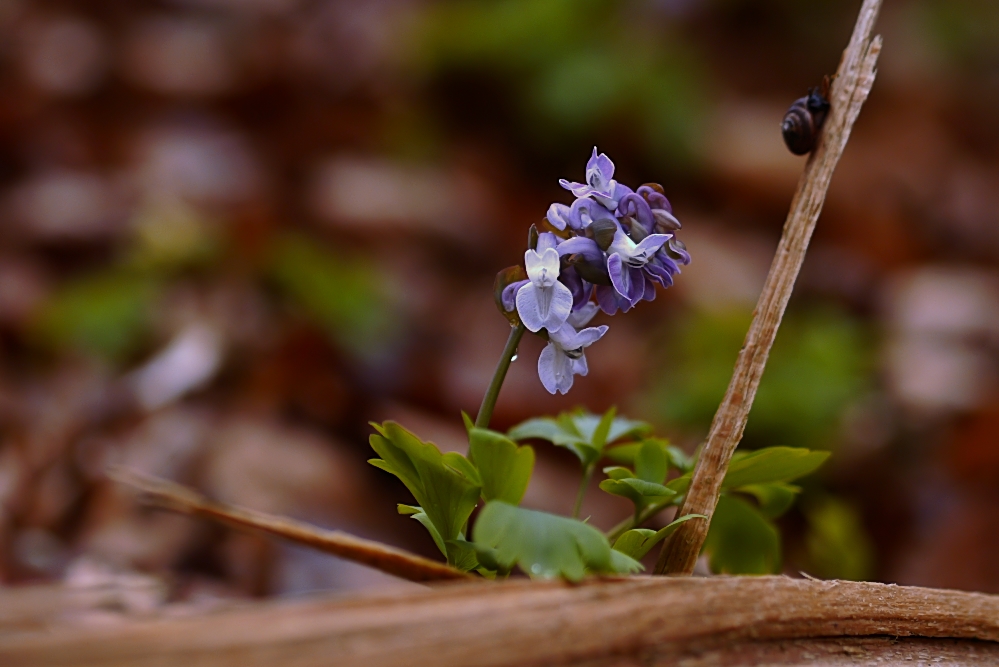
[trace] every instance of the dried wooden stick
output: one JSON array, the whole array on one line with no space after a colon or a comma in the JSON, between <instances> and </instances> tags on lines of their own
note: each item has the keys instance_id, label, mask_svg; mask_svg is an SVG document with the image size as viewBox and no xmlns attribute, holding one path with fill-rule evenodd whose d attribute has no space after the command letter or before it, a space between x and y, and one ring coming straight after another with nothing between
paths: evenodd
<instances>
[{"instance_id":1,"label":"dried wooden stick","mask_svg":"<svg viewBox=\"0 0 999 667\"><path fill-rule=\"evenodd\" d=\"M495 583L467 583L420 591L347 598L333 595L240 605L184 616L165 608L162 613L101 624L74 622L73 617L51 618L45 626L7 627L0 634L0 663L5 667L270 667L281 665L300 667L412 667L498 667L530 665L584 665L591 667L694 665L926 665L951 656L953 665L996 665L999 658L999 596L868 583L797 580L781 577L727 577L693 578L629 577L616 581L591 580L578 584L518 580ZM0 607L13 606L12 593L0 588Z\"/></svg>"},{"instance_id":2,"label":"dried wooden stick","mask_svg":"<svg viewBox=\"0 0 999 667\"><path fill-rule=\"evenodd\" d=\"M654 571L658 574L691 574L705 539L729 462L742 436L767 359L825 199L832 175L875 78L875 67L882 43L880 36L871 37L882 0L864 0L851 40L844 53L830 92L831 109L816 147L807 162L790 209L779 245L726 393L716 413L695 469L689 492L679 514L704 514L710 519L685 522L664 544Z\"/></svg>"},{"instance_id":3,"label":"dried wooden stick","mask_svg":"<svg viewBox=\"0 0 999 667\"><path fill-rule=\"evenodd\" d=\"M286 539L330 554L366 565L401 578L416 582L427 582L473 578L467 574L449 566L381 543L356 537L340 531L322 529L305 523L256 511L213 502L191 489L163 479L145 475L116 466L108 471L109 477L119 483L138 491L143 502L171 511L206 518L243 530L250 529Z\"/></svg>"}]
</instances>

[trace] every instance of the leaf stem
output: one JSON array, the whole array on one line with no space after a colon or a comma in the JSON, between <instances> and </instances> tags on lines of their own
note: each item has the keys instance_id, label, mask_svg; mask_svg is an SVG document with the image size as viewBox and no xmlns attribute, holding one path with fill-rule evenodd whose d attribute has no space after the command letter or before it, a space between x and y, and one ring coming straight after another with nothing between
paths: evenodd
<instances>
[{"instance_id":1,"label":"leaf stem","mask_svg":"<svg viewBox=\"0 0 999 667\"><path fill-rule=\"evenodd\" d=\"M583 500L595 470L596 462L594 462L586 466L574 506L572 516L574 518L578 518L581 510Z\"/></svg>"},{"instance_id":2,"label":"leaf stem","mask_svg":"<svg viewBox=\"0 0 999 667\"><path fill-rule=\"evenodd\" d=\"M520 342L527 328L522 323L512 328L505 347L502 353L490 384L485 394L475 422L477 428L488 428L498 396L513 358L516 354Z\"/></svg>"}]
</instances>

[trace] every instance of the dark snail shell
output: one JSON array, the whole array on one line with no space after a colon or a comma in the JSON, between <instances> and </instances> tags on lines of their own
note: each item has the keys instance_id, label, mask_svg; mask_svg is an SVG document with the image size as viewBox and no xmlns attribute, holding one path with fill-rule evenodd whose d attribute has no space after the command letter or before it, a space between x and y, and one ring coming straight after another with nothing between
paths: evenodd
<instances>
[{"instance_id":1,"label":"dark snail shell","mask_svg":"<svg viewBox=\"0 0 999 667\"><path fill-rule=\"evenodd\" d=\"M829 101L816 89L812 89L808 95L795 101L785 115L781 125L782 134L785 142L790 151L796 155L803 155L808 153L814 148L822 126L830 107Z\"/></svg>"}]
</instances>

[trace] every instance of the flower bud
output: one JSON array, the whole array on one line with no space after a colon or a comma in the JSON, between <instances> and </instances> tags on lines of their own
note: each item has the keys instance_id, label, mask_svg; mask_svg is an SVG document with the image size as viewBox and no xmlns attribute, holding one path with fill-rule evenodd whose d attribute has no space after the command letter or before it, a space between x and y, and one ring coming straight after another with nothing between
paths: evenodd
<instances>
[{"instance_id":1,"label":"flower bud","mask_svg":"<svg viewBox=\"0 0 999 667\"><path fill-rule=\"evenodd\" d=\"M601 250L606 252L612 243L617 229L617 224L612 220L604 219L594 221L584 229L586 236L593 239Z\"/></svg>"},{"instance_id":2,"label":"flower bud","mask_svg":"<svg viewBox=\"0 0 999 667\"><path fill-rule=\"evenodd\" d=\"M681 223L667 210L659 208L654 208L652 212L655 219L657 229L662 233L670 233L674 232L682 227Z\"/></svg>"},{"instance_id":3,"label":"flower bud","mask_svg":"<svg viewBox=\"0 0 999 667\"><path fill-rule=\"evenodd\" d=\"M504 292L507 288L517 283L524 283L527 279L527 275L525 269L519 265L515 265L502 270L497 274L494 283L494 299L497 307L501 314L509 320L512 326L516 326L520 324L520 317L515 307L508 311L504 303Z\"/></svg>"}]
</instances>

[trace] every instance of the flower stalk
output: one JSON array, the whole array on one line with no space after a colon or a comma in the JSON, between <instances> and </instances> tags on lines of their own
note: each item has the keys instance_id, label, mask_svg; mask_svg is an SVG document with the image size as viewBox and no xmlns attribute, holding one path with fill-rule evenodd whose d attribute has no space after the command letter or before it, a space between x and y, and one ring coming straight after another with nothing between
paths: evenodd
<instances>
[{"instance_id":1,"label":"flower stalk","mask_svg":"<svg viewBox=\"0 0 999 667\"><path fill-rule=\"evenodd\" d=\"M475 421L475 426L479 428L488 429L496 402L510 366L525 332L526 328L522 323L512 327L506 344L499 360L492 379L484 397Z\"/></svg>"}]
</instances>

